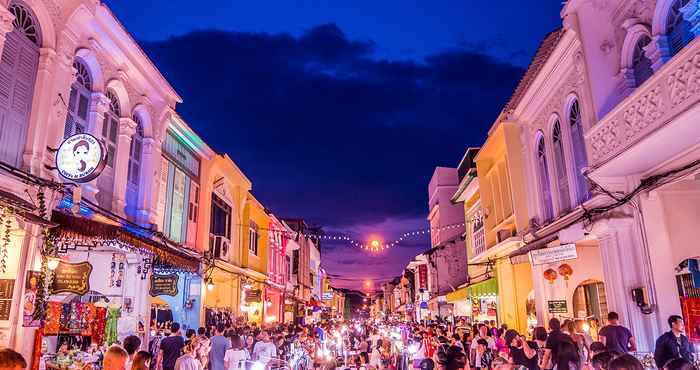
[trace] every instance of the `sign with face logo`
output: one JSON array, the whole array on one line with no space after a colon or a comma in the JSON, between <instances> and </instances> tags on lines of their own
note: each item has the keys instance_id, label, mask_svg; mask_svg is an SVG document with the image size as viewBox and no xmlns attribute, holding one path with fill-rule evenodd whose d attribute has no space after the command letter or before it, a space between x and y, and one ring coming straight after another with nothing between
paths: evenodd
<instances>
[{"instance_id":1,"label":"sign with face logo","mask_svg":"<svg viewBox=\"0 0 700 370\"><path fill-rule=\"evenodd\" d=\"M90 134L81 133L69 137L62 142L57 151L56 156L56 164L59 174L64 178L68 180L80 183L89 182L98 176L102 171L106 163L106 152L104 147L100 141Z\"/></svg>"}]
</instances>

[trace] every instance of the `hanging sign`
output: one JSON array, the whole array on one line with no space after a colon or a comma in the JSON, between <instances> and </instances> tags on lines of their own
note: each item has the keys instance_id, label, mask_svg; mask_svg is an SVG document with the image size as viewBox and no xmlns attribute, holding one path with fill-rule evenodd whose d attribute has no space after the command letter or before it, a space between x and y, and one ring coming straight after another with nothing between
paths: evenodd
<instances>
[{"instance_id":1,"label":"hanging sign","mask_svg":"<svg viewBox=\"0 0 700 370\"><path fill-rule=\"evenodd\" d=\"M333 292L326 292L322 293L322 300L332 300L333 298Z\"/></svg>"},{"instance_id":2,"label":"hanging sign","mask_svg":"<svg viewBox=\"0 0 700 370\"><path fill-rule=\"evenodd\" d=\"M419 289L427 290L428 288L428 278L427 265L423 264L418 266L419 284Z\"/></svg>"},{"instance_id":3,"label":"hanging sign","mask_svg":"<svg viewBox=\"0 0 700 370\"><path fill-rule=\"evenodd\" d=\"M62 293L72 293L80 295L84 295L88 292L90 287L89 280L91 272L93 268L91 264L87 261L78 263L69 263L61 261L55 271L51 293L53 294Z\"/></svg>"},{"instance_id":4,"label":"hanging sign","mask_svg":"<svg viewBox=\"0 0 700 370\"><path fill-rule=\"evenodd\" d=\"M176 296L178 293L178 286L179 276L174 273L166 275L161 275L153 274L151 277L149 293L152 297L163 295Z\"/></svg>"},{"instance_id":5,"label":"hanging sign","mask_svg":"<svg viewBox=\"0 0 700 370\"><path fill-rule=\"evenodd\" d=\"M262 291L259 289L252 289L247 292L245 299L245 301L250 303L255 302L260 302L262 298Z\"/></svg>"},{"instance_id":6,"label":"hanging sign","mask_svg":"<svg viewBox=\"0 0 700 370\"><path fill-rule=\"evenodd\" d=\"M84 133L80 133L69 137L64 140L59 147L56 153L56 165L59 175L68 180L80 183L88 182L96 178L102 171L106 163L106 150L102 143L92 135Z\"/></svg>"},{"instance_id":7,"label":"hanging sign","mask_svg":"<svg viewBox=\"0 0 700 370\"><path fill-rule=\"evenodd\" d=\"M548 312L551 313L566 313L568 312L567 301L565 300L549 300L551 301L547 301L548 308Z\"/></svg>"},{"instance_id":8,"label":"hanging sign","mask_svg":"<svg viewBox=\"0 0 700 370\"><path fill-rule=\"evenodd\" d=\"M542 265L562 261L576 259L577 257L576 244L567 244L558 246L530 251L531 265Z\"/></svg>"}]
</instances>

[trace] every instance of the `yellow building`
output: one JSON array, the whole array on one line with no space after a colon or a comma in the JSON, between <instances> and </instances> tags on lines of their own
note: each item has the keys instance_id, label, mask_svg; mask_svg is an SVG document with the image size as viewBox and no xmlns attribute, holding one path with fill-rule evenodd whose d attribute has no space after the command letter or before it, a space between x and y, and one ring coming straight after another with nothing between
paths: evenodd
<instances>
[{"instance_id":1,"label":"yellow building","mask_svg":"<svg viewBox=\"0 0 700 370\"><path fill-rule=\"evenodd\" d=\"M475 291L494 293L486 286L497 287L497 300L495 304L498 321L523 333L527 331L533 313L529 312L530 302L533 298L532 276L529 264L513 265L508 257L509 254L523 245L521 235L528 226L527 194L523 154L519 136L521 132L515 123L504 121L497 121L490 131L487 139L474 159L478 179L479 199L483 216L483 246L469 258L470 267L475 264L484 268L483 290L472 287ZM494 303L487 302L489 313L493 313ZM489 282L488 278L495 278L495 283Z\"/></svg>"},{"instance_id":2,"label":"yellow building","mask_svg":"<svg viewBox=\"0 0 700 370\"><path fill-rule=\"evenodd\" d=\"M208 236L208 253L211 257L211 264L205 267L205 286L201 320L204 321L207 309L230 311L235 318L241 315L240 302L241 277L244 273L242 266L241 251L244 246L244 235L239 226L248 222L244 210L244 206L247 202L248 193L251 188L251 182L227 155L217 155L203 167L203 178L201 190L202 208L200 212L199 234Z\"/></svg>"},{"instance_id":3,"label":"yellow building","mask_svg":"<svg viewBox=\"0 0 700 370\"><path fill-rule=\"evenodd\" d=\"M245 221L238 227L243 236L243 248L241 248L241 266L243 270L243 281L241 295L241 307L248 320L260 324L262 320L265 283L267 276L268 230L270 222L270 217L263 205L249 192L243 213Z\"/></svg>"}]
</instances>

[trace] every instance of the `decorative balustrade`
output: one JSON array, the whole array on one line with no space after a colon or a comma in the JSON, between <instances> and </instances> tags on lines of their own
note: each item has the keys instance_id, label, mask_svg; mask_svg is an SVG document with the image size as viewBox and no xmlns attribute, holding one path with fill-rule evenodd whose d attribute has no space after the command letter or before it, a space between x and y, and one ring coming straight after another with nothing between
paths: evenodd
<instances>
[{"instance_id":1,"label":"decorative balustrade","mask_svg":"<svg viewBox=\"0 0 700 370\"><path fill-rule=\"evenodd\" d=\"M672 59L663 66L648 80L623 100L601 120L586 133L586 144L591 165L596 166L605 162L621 153L642 139L660 128L693 105L700 101L700 38L696 38Z\"/></svg>"}]
</instances>

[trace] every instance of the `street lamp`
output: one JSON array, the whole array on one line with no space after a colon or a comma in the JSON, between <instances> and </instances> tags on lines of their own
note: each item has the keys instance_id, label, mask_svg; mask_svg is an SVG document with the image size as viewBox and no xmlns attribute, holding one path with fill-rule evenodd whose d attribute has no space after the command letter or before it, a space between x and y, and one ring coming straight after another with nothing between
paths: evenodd
<instances>
[{"instance_id":1,"label":"street lamp","mask_svg":"<svg viewBox=\"0 0 700 370\"><path fill-rule=\"evenodd\" d=\"M370 286L371 288L372 283L370 281L366 281L365 284L365 286L369 288Z\"/></svg>"}]
</instances>

